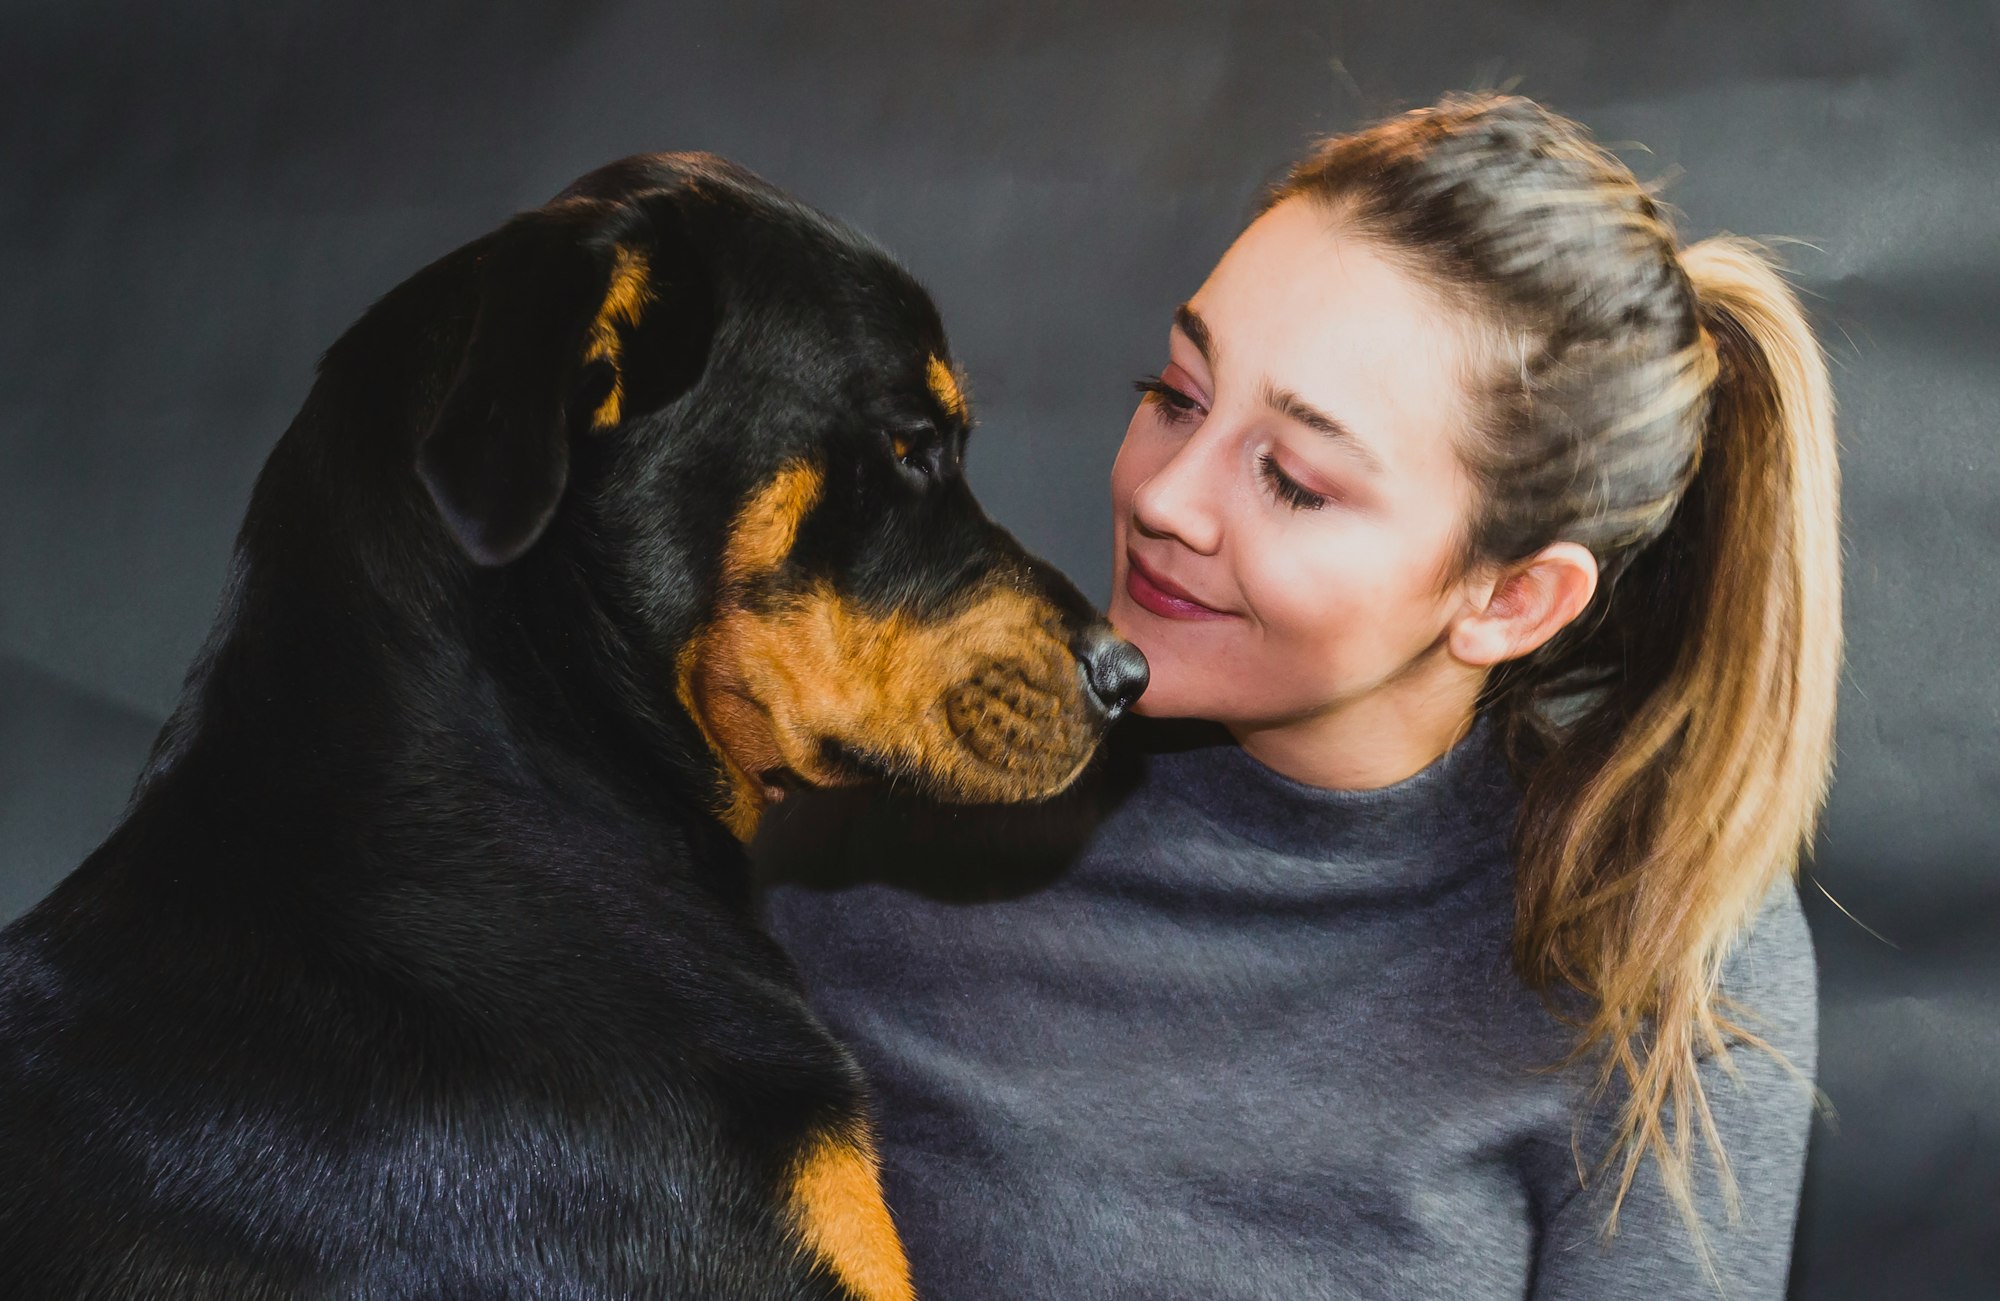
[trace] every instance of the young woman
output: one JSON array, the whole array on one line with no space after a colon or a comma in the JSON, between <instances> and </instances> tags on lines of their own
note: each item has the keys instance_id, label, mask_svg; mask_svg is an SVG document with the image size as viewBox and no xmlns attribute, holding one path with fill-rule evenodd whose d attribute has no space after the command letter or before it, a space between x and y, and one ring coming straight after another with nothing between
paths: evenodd
<instances>
[{"instance_id":1,"label":"young woman","mask_svg":"<svg viewBox=\"0 0 2000 1301\"><path fill-rule=\"evenodd\" d=\"M770 913L823 1012L875 1080L884 1175L927 1298L1778 1297L1784 1289L1811 1103L1816 1030L1813 955L1789 877L1827 786L1840 640L1835 448L1825 364L1792 293L1750 245L1722 238L1683 247L1644 188L1575 125L1519 98L1455 99L1325 143L1299 164L1174 319L1164 369L1147 380L1112 474L1116 625L1148 655L1153 679L1138 712L1208 725L1121 724L1112 760L1073 804L1089 815L1074 844L983 812L922 815L878 802L848 817L842 889L775 888ZM773 835L777 876L823 855L838 823Z\"/></svg>"}]
</instances>

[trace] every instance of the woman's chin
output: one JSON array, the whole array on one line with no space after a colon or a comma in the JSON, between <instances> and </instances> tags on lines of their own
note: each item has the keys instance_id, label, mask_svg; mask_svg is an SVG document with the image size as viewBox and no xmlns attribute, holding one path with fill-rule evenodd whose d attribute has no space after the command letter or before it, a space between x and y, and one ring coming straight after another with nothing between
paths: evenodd
<instances>
[{"instance_id":1,"label":"woman's chin","mask_svg":"<svg viewBox=\"0 0 2000 1301\"><path fill-rule=\"evenodd\" d=\"M1218 684L1213 676L1179 671L1184 667L1164 658L1156 663L1148 686L1131 708L1132 714L1155 719L1193 719L1230 725L1243 717L1264 717L1263 701L1244 697L1240 687L1232 683ZM1221 691L1213 689L1218 685L1225 686Z\"/></svg>"},{"instance_id":2,"label":"woman's chin","mask_svg":"<svg viewBox=\"0 0 2000 1301\"><path fill-rule=\"evenodd\" d=\"M1131 712L1140 716L1159 719L1194 718L1210 717L1199 700L1190 699L1186 694L1175 692L1171 687L1156 691L1156 679L1131 707Z\"/></svg>"},{"instance_id":3,"label":"woman's chin","mask_svg":"<svg viewBox=\"0 0 2000 1301\"><path fill-rule=\"evenodd\" d=\"M1202 716L1192 711L1200 705L1194 694L1180 689L1187 681L1186 666L1178 663L1170 643L1163 646L1154 629L1120 622L1114 609L1110 620L1115 631L1138 648L1147 660L1149 672L1148 685L1131 707L1130 712L1149 718L1180 718Z\"/></svg>"}]
</instances>

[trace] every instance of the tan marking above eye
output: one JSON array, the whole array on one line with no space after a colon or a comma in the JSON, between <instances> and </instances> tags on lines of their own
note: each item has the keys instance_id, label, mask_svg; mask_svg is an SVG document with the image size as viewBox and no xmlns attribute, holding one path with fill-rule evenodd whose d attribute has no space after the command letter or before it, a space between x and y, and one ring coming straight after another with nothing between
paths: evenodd
<instances>
[{"instance_id":1,"label":"tan marking above eye","mask_svg":"<svg viewBox=\"0 0 2000 1301\"><path fill-rule=\"evenodd\" d=\"M794 1225L807 1248L823 1259L850 1290L865 1301L913 1301L914 1291L904 1250L882 1194L875 1150L864 1129L853 1133L827 1133L812 1140L793 1170L790 1198Z\"/></svg>"},{"instance_id":2,"label":"tan marking above eye","mask_svg":"<svg viewBox=\"0 0 2000 1301\"><path fill-rule=\"evenodd\" d=\"M967 413L967 406L959 380L950 367L935 353L927 359L926 378L928 387L943 409L955 419L963 420Z\"/></svg>"},{"instance_id":3,"label":"tan marking above eye","mask_svg":"<svg viewBox=\"0 0 2000 1301\"><path fill-rule=\"evenodd\" d=\"M652 297L649 263L643 254L621 245L616 250L614 266L605 298L592 324L584 357L585 362L608 361L613 369L612 388L592 414L593 428L604 429L616 425L622 417L623 384L620 327L635 327L640 321L643 307Z\"/></svg>"}]
</instances>

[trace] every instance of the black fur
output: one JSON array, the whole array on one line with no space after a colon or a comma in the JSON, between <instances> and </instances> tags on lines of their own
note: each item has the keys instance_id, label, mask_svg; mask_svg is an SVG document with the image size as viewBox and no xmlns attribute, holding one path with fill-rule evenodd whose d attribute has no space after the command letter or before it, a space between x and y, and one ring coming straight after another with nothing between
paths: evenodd
<instances>
[{"instance_id":1,"label":"black fur","mask_svg":"<svg viewBox=\"0 0 2000 1301\"><path fill-rule=\"evenodd\" d=\"M958 471L966 429L925 388L925 359L946 349L934 308L910 277L865 241L717 158L664 154L619 162L418 273L381 300L327 352L311 394L258 478L219 615L118 828L45 901L0 934L0 1297L842 1297L829 1269L797 1250L782 1199L801 1142L864 1112L855 1068L807 1011L788 962L754 924L741 848L710 811L718 767L674 693L674 654L710 609L721 545L734 512L786 460L810 452L828 467L826 499L805 524L793 562L874 603L932 609L1000 566L1045 594L1081 640L1100 629L1081 597L980 515ZM653 301L622 343L622 422L591 428L613 375L581 350L620 246L646 252Z\"/></svg>"}]
</instances>

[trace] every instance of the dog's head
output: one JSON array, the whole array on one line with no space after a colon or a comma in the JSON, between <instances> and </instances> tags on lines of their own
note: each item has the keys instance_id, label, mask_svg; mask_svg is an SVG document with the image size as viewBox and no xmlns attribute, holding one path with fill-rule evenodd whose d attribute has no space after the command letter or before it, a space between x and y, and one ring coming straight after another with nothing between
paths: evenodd
<instances>
[{"instance_id":1,"label":"dog's head","mask_svg":"<svg viewBox=\"0 0 2000 1301\"><path fill-rule=\"evenodd\" d=\"M512 567L538 559L590 577L598 601L698 729L722 777L721 814L740 835L789 781L831 786L877 777L909 783L947 800L1039 799L1063 789L1085 765L1105 727L1145 686L1145 665L1064 579L982 514L963 476L970 413L934 306L911 277L871 243L717 158L657 154L611 164L474 247L479 302L454 375L418 448L418 471L458 547L479 567Z\"/></svg>"}]
</instances>

